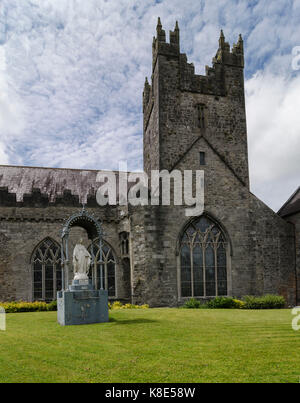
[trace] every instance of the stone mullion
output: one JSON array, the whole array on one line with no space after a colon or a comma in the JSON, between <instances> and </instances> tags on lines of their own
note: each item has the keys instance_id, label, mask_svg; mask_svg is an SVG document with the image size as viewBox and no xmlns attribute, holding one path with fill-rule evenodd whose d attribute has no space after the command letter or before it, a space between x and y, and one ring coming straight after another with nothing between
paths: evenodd
<instances>
[{"instance_id":1,"label":"stone mullion","mask_svg":"<svg viewBox=\"0 0 300 403\"><path fill-rule=\"evenodd\" d=\"M206 258L206 242L202 243L202 250L203 268L203 296L206 297L206 266L205 262Z\"/></svg>"},{"instance_id":2,"label":"stone mullion","mask_svg":"<svg viewBox=\"0 0 300 403\"><path fill-rule=\"evenodd\" d=\"M215 243L214 246L214 251L215 267L215 291L217 297L218 295L218 283L217 266L217 254L218 244Z\"/></svg>"},{"instance_id":3,"label":"stone mullion","mask_svg":"<svg viewBox=\"0 0 300 403\"><path fill-rule=\"evenodd\" d=\"M95 289L98 289L97 276L98 278L98 262L99 254L99 250L98 250L95 257L94 261L94 265L93 269L94 273L94 283ZM99 270L101 270L100 265L99 266Z\"/></svg>"},{"instance_id":4,"label":"stone mullion","mask_svg":"<svg viewBox=\"0 0 300 403\"><path fill-rule=\"evenodd\" d=\"M42 299L45 300L45 262L43 259L42 264Z\"/></svg>"},{"instance_id":5,"label":"stone mullion","mask_svg":"<svg viewBox=\"0 0 300 403\"><path fill-rule=\"evenodd\" d=\"M56 264L57 264L54 260L53 267L53 299L57 299L55 297L57 292L57 288L56 275Z\"/></svg>"},{"instance_id":6,"label":"stone mullion","mask_svg":"<svg viewBox=\"0 0 300 403\"><path fill-rule=\"evenodd\" d=\"M108 291L108 283L107 268L107 264L106 260L105 263L103 260L102 268L104 279L104 289ZM103 269L104 267L104 271Z\"/></svg>"}]
</instances>

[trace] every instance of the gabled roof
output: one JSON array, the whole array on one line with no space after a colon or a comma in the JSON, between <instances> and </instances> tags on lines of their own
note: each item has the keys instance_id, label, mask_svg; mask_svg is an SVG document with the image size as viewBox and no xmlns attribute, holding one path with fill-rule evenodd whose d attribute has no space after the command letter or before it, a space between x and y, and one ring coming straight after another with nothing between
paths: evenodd
<instances>
[{"instance_id":1,"label":"gabled roof","mask_svg":"<svg viewBox=\"0 0 300 403\"><path fill-rule=\"evenodd\" d=\"M279 210L278 213L281 217L285 217L289 215L295 214L299 212L300 212L300 185L298 188L292 195L284 204Z\"/></svg>"}]
</instances>

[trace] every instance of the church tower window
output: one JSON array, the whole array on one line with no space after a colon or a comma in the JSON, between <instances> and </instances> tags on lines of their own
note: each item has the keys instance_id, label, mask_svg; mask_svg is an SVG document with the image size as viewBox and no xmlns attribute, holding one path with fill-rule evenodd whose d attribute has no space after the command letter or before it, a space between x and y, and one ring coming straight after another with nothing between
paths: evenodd
<instances>
[{"instance_id":1,"label":"church tower window","mask_svg":"<svg viewBox=\"0 0 300 403\"><path fill-rule=\"evenodd\" d=\"M227 296L227 243L224 234L219 226L205 215L203 215L192 222L185 230L181 240L180 251L180 267L181 297L202 297Z\"/></svg>"},{"instance_id":2,"label":"church tower window","mask_svg":"<svg viewBox=\"0 0 300 403\"><path fill-rule=\"evenodd\" d=\"M205 156L205 152L201 152L199 153L200 161L200 165L206 165Z\"/></svg>"},{"instance_id":3,"label":"church tower window","mask_svg":"<svg viewBox=\"0 0 300 403\"><path fill-rule=\"evenodd\" d=\"M197 120L198 126L199 128L204 129L205 127L205 105L203 104L197 104Z\"/></svg>"}]
</instances>

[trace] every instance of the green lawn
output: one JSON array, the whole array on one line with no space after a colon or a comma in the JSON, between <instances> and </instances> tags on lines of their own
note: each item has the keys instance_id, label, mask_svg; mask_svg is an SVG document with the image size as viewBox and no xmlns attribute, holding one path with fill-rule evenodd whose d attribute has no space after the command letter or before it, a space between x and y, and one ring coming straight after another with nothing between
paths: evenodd
<instances>
[{"instance_id":1,"label":"green lawn","mask_svg":"<svg viewBox=\"0 0 300 403\"><path fill-rule=\"evenodd\" d=\"M208 310L162 309L120 310L110 311L110 323L79 326L70 326L62 327L56 323L56 312L27 313L7 314L7 331L0 331L0 382L295 382L299 383L300 373L300 331L296 332L291 327L292 314L290 310L247 311L243 310Z\"/></svg>"}]
</instances>

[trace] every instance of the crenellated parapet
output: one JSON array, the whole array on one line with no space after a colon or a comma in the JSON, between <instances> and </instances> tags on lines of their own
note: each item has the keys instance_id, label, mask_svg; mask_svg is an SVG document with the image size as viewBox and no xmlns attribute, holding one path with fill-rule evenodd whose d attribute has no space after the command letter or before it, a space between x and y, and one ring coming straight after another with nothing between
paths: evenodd
<instances>
[{"instance_id":1,"label":"crenellated parapet","mask_svg":"<svg viewBox=\"0 0 300 403\"><path fill-rule=\"evenodd\" d=\"M227 96L225 74L226 68L244 68L244 54L243 41L240 34L237 42L230 50L230 44L226 42L222 29L219 40L219 46L216 55L212 60L212 67L206 66L206 75L195 75L194 63L188 63L187 57L185 53L180 53L180 33L178 23L176 20L175 30L169 32L169 44L166 40L166 34L162 27L160 18L159 17L156 29L156 37L153 38L152 53L152 81L150 86L147 77L145 82L143 96L144 125L145 127L153 106L154 97L153 84L153 78L157 61L159 56L163 56L166 62L178 61L179 69L179 77L178 88L182 91L187 91L202 94L218 96Z\"/></svg>"},{"instance_id":2,"label":"crenellated parapet","mask_svg":"<svg viewBox=\"0 0 300 403\"><path fill-rule=\"evenodd\" d=\"M50 202L49 198L47 194L43 194L39 188L33 188L31 193L24 194L23 197L23 201L18 201L18 206L27 207L48 207Z\"/></svg>"},{"instance_id":3,"label":"crenellated parapet","mask_svg":"<svg viewBox=\"0 0 300 403\"><path fill-rule=\"evenodd\" d=\"M195 69L193 63L188 63L186 54L180 54L180 87L181 91L186 91L198 93L203 94L219 96L226 96L226 92L224 78L224 72L222 67L220 64L216 64L212 67L206 66L206 75L199 75L195 74Z\"/></svg>"},{"instance_id":4,"label":"crenellated parapet","mask_svg":"<svg viewBox=\"0 0 300 403\"><path fill-rule=\"evenodd\" d=\"M220 64L237 67L244 68L244 52L243 39L240 33L237 44L233 44L232 50L230 50L230 46L228 42L225 42L225 38L222 29L221 32L219 42L219 47L215 57L213 59L213 66Z\"/></svg>"},{"instance_id":5,"label":"crenellated parapet","mask_svg":"<svg viewBox=\"0 0 300 403\"><path fill-rule=\"evenodd\" d=\"M41 189L37 188L33 188L31 192L23 194L22 200L17 200L17 194L9 192L8 187L0 187L0 207L17 207L40 208L45 208L54 206L57 207L81 207L82 205L79 200L79 196L71 193L71 190L65 189L62 195L58 194L53 200L48 194L41 192ZM88 206L96 206L97 204L95 195L88 195Z\"/></svg>"},{"instance_id":6,"label":"crenellated parapet","mask_svg":"<svg viewBox=\"0 0 300 403\"><path fill-rule=\"evenodd\" d=\"M62 195L57 195L53 204L56 206L72 206L76 207L80 205L81 204L78 195L75 195L71 193L71 190L65 189Z\"/></svg>"},{"instance_id":7,"label":"crenellated parapet","mask_svg":"<svg viewBox=\"0 0 300 403\"><path fill-rule=\"evenodd\" d=\"M8 187L0 187L0 205L2 206L9 207L13 207L17 206L17 202L16 195L15 193L11 193L8 191Z\"/></svg>"}]
</instances>

